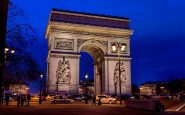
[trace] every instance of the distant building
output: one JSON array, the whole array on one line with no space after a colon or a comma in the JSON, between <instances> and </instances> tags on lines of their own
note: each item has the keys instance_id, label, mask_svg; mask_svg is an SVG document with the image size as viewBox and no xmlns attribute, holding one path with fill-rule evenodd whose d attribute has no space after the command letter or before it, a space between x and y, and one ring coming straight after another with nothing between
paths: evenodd
<instances>
[{"instance_id":1,"label":"distant building","mask_svg":"<svg viewBox=\"0 0 185 115\"><path fill-rule=\"evenodd\" d=\"M140 95L156 95L165 94L169 94L170 90L169 92L168 82L145 82L147 83L143 83L140 87Z\"/></svg>"},{"instance_id":2,"label":"distant building","mask_svg":"<svg viewBox=\"0 0 185 115\"><path fill-rule=\"evenodd\" d=\"M156 95L157 90L155 89L157 89L157 85L154 83L146 83L140 86L140 95Z\"/></svg>"},{"instance_id":3,"label":"distant building","mask_svg":"<svg viewBox=\"0 0 185 115\"><path fill-rule=\"evenodd\" d=\"M22 94L28 94L29 93L29 89L28 85L24 84L10 84L8 89L7 87L4 91L4 93L9 93L13 95Z\"/></svg>"},{"instance_id":4,"label":"distant building","mask_svg":"<svg viewBox=\"0 0 185 115\"><path fill-rule=\"evenodd\" d=\"M169 92L169 83L167 82L158 82L157 85L157 93L158 95L163 94L169 94L170 90Z\"/></svg>"},{"instance_id":5,"label":"distant building","mask_svg":"<svg viewBox=\"0 0 185 115\"><path fill-rule=\"evenodd\" d=\"M94 90L94 81L92 80L86 80L88 81L84 80L81 80L79 84L79 94L85 94L86 92L90 95L93 95L95 91Z\"/></svg>"}]
</instances>

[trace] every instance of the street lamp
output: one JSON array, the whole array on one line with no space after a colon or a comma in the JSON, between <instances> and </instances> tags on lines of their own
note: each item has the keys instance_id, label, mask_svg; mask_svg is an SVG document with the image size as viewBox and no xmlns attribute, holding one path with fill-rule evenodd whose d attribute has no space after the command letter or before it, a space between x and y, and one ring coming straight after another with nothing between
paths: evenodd
<instances>
[{"instance_id":1,"label":"street lamp","mask_svg":"<svg viewBox=\"0 0 185 115\"><path fill-rule=\"evenodd\" d=\"M7 55L9 54L13 54L16 52L12 49L6 48L4 48L4 58L3 71L3 77L1 83L2 86L0 87L1 89L0 88L1 92L1 96L0 94L1 98L0 96L1 99L0 99L2 102L0 103L3 103L3 99L4 89L4 85L3 80L6 76L5 70L6 64Z\"/></svg>"},{"instance_id":2,"label":"street lamp","mask_svg":"<svg viewBox=\"0 0 185 115\"><path fill-rule=\"evenodd\" d=\"M88 73L86 73L85 78L87 81L88 79Z\"/></svg>"},{"instance_id":3,"label":"street lamp","mask_svg":"<svg viewBox=\"0 0 185 115\"><path fill-rule=\"evenodd\" d=\"M164 87L162 86L160 86L160 94L164 93Z\"/></svg>"},{"instance_id":4,"label":"street lamp","mask_svg":"<svg viewBox=\"0 0 185 115\"><path fill-rule=\"evenodd\" d=\"M42 81L43 75L41 73L40 78L40 91L39 100L39 104L43 103L42 102L41 95L42 97Z\"/></svg>"},{"instance_id":5,"label":"street lamp","mask_svg":"<svg viewBox=\"0 0 185 115\"><path fill-rule=\"evenodd\" d=\"M27 94L29 94L29 87L24 88L26 89Z\"/></svg>"},{"instance_id":6,"label":"street lamp","mask_svg":"<svg viewBox=\"0 0 185 115\"><path fill-rule=\"evenodd\" d=\"M88 78L88 73L86 73L85 78L86 84L85 89L86 95L85 99L85 103L88 104L87 97L88 89L87 91Z\"/></svg>"},{"instance_id":7,"label":"street lamp","mask_svg":"<svg viewBox=\"0 0 185 115\"><path fill-rule=\"evenodd\" d=\"M9 53L14 54L15 52L15 50L13 49L6 48L4 49L5 57L5 62L6 60L7 54Z\"/></svg>"},{"instance_id":8,"label":"street lamp","mask_svg":"<svg viewBox=\"0 0 185 115\"><path fill-rule=\"evenodd\" d=\"M4 63L4 55L5 55L3 51L4 51L6 38L6 31L7 33L6 28L8 11L8 6L9 0L1 0L0 5L1 3L1 8L0 15L1 13L0 28L1 28L0 31L1 35L0 33L0 45L1 43L0 52L0 105L1 107L2 95L2 89L3 85L2 87L3 75L3 71L4 65L3 67Z\"/></svg>"},{"instance_id":9,"label":"street lamp","mask_svg":"<svg viewBox=\"0 0 185 115\"><path fill-rule=\"evenodd\" d=\"M140 96L144 94L143 93L144 88L142 87L138 88L140 89Z\"/></svg>"},{"instance_id":10,"label":"street lamp","mask_svg":"<svg viewBox=\"0 0 185 115\"><path fill-rule=\"evenodd\" d=\"M120 97L120 104L122 104L121 97L121 77L120 64L120 53L121 51L125 51L126 44L118 42L117 43L113 43L112 46L112 51L117 51L118 53L118 57L119 71L119 88L120 90L119 89Z\"/></svg>"},{"instance_id":11,"label":"street lamp","mask_svg":"<svg viewBox=\"0 0 185 115\"><path fill-rule=\"evenodd\" d=\"M88 74L87 72L85 76L86 88L86 93L87 95L87 90L88 78Z\"/></svg>"}]
</instances>

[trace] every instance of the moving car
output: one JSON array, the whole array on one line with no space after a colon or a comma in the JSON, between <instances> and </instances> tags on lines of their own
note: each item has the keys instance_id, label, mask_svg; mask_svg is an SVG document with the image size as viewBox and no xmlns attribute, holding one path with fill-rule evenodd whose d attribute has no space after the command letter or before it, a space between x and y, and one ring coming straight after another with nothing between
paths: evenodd
<instances>
[{"instance_id":1,"label":"moving car","mask_svg":"<svg viewBox=\"0 0 185 115\"><path fill-rule=\"evenodd\" d=\"M69 97L70 99L77 100L84 100L85 97L81 95L73 95Z\"/></svg>"},{"instance_id":2,"label":"moving car","mask_svg":"<svg viewBox=\"0 0 185 115\"><path fill-rule=\"evenodd\" d=\"M52 96L48 95L47 94L46 99L48 101L52 99Z\"/></svg>"},{"instance_id":3,"label":"moving car","mask_svg":"<svg viewBox=\"0 0 185 115\"><path fill-rule=\"evenodd\" d=\"M66 98L64 98L61 96L55 96L53 100L51 100L51 104L70 104L74 103L74 100Z\"/></svg>"},{"instance_id":4,"label":"moving car","mask_svg":"<svg viewBox=\"0 0 185 115\"><path fill-rule=\"evenodd\" d=\"M32 94L30 101L31 102L38 102L39 101L39 97L37 96L33 96Z\"/></svg>"},{"instance_id":5,"label":"moving car","mask_svg":"<svg viewBox=\"0 0 185 115\"><path fill-rule=\"evenodd\" d=\"M102 103L106 104L105 103L111 104L115 104L117 101L117 99L109 96L107 95L97 95L96 98L96 102L98 102L100 98L101 103L104 104Z\"/></svg>"},{"instance_id":6,"label":"moving car","mask_svg":"<svg viewBox=\"0 0 185 115\"><path fill-rule=\"evenodd\" d=\"M65 98L67 99L55 99L51 101L51 104L71 104L75 101L74 100L70 99Z\"/></svg>"},{"instance_id":7,"label":"moving car","mask_svg":"<svg viewBox=\"0 0 185 115\"><path fill-rule=\"evenodd\" d=\"M162 95L158 95L157 98L161 100L164 99L169 99L169 96L164 94L160 94Z\"/></svg>"}]
</instances>

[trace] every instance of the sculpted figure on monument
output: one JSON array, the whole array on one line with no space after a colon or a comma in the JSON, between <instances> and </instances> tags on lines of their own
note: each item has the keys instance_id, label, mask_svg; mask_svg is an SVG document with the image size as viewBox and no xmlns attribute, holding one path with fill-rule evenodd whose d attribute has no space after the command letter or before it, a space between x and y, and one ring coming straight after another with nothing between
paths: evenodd
<instances>
[{"instance_id":1,"label":"sculpted figure on monument","mask_svg":"<svg viewBox=\"0 0 185 115\"><path fill-rule=\"evenodd\" d=\"M71 78L70 65L69 61L65 61L65 59L62 60L64 61L60 60L58 63L58 65L56 73L57 81L57 83L65 82L69 83Z\"/></svg>"},{"instance_id":2,"label":"sculpted figure on monument","mask_svg":"<svg viewBox=\"0 0 185 115\"><path fill-rule=\"evenodd\" d=\"M124 84L126 83L126 76L123 62L120 62L120 73L121 83ZM115 84L119 83L119 63L116 63L116 64L114 72L114 80L113 78L114 82L115 83L117 83Z\"/></svg>"}]
</instances>

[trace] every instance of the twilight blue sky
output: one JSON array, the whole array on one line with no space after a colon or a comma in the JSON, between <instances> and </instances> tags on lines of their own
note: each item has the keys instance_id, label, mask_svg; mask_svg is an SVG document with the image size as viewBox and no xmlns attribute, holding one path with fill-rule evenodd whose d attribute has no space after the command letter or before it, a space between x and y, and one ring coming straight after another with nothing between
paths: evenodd
<instances>
[{"instance_id":1,"label":"twilight blue sky","mask_svg":"<svg viewBox=\"0 0 185 115\"><path fill-rule=\"evenodd\" d=\"M23 9L28 17L28 22L38 30L39 39L36 44L32 47L32 51L33 57L37 59L41 67L46 70L45 63L47 52L47 42L44 37L46 27L50 12L52 8L83 12L88 13L108 15L114 16L127 17L131 19L130 27L134 30L134 34L131 37L131 46L132 68L132 82L139 84L146 81L161 80L167 80L175 78L180 78L185 77L185 52L184 54L185 46L185 0L12 0L18 7Z\"/></svg>"}]
</instances>

